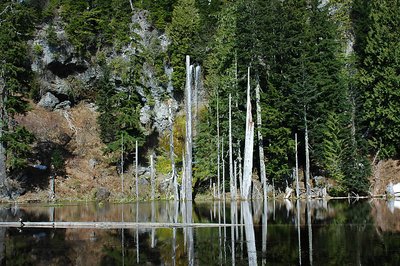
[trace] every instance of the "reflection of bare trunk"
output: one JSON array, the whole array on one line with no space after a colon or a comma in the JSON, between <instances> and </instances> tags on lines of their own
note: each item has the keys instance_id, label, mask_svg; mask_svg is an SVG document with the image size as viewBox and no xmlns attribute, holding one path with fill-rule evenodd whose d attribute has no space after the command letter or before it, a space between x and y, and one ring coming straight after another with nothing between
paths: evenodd
<instances>
[{"instance_id":1,"label":"reflection of bare trunk","mask_svg":"<svg viewBox=\"0 0 400 266\"><path fill-rule=\"evenodd\" d=\"M125 239L124 228L121 228L121 243L122 259L122 264L123 266L125 265L124 261L125 263ZM123 224L124 221L124 206L122 206L121 213L122 217L121 220Z\"/></svg>"},{"instance_id":2,"label":"reflection of bare trunk","mask_svg":"<svg viewBox=\"0 0 400 266\"><path fill-rule=\"evenodd\" d=\"M186 166L185 170L186 192L186 200L192 200L192 98L191 100L192 94L192 67L190 64L190 57L186 55L186 114Z\"/></svg>"},{"instance_id":3,"label":"reflection of bare trunk","mask_svg":"<svg viewBox=\"0 0 400 266\"><path fill-rule=\"evenodd\" d=\"M219 255L220 263L222 260L222 230L221 226L218 227L219 244ZM218 224L220 225L221 223L221 201L218 201Z\"/></svg>"},{"instance_id":4,"label":"reflection of bare trunk","mask_svg":"<svg viewBox=\"0 0 400 266\"><path fill-rule=\"evenodd\" d=\"M235 226L231 226L231 245L232 265L235 265ZM234 224L235 220L236 212L236 201L231 201L231 224Z\"/></svg>"},{"instance_id":5,"label":"reflection of bare trunk","mask_svg":"<svg viewBox=\"0 0 400 266\"><path fill-rule=\"evenodd\" d=\"M6 265L5 263L6 251L5 240L6 236L6 232L7 228L0 228L0 264L2 265Z\"/></svg>"},{"instance_id":6,"label":"reflection of bare trunk","mask_svg":"<svg viewBox=\"0 0 400 266\"><path fill-rule=\"evenodd\" d=\"M300 206L300 200L297 200L297 224L298 242L298 247L299 261L299 265L303 264L302 263L301 256L301 234L300 227L301 223L300 216L301 211Z\"/></svg>"},{"instance_id":7,"label":"reflection of bare trunk","mask_svg":"<svg viewBox=\"0 0 400 266\"><path fill-rule=\"evenodd\" d=\"M268 223L268 202L266 201L264 201L263 210L263 214L262 233L262 248L263 260L262 264L265 265L266 263L267 244L267 233L268 227L267 229Z\"/></svg>"},{"instance_id":8,"label":"reflection of bare trunk","mask_svg":"<svg viewBox=\"0 0 400 266\"><path fill-rule=\"evenodd\" d=\"M139 249L139 228L137 225L136 230L136 261L138 265L139 263L140 254ZM139 220L139 203L137 200L136 205L136 221L138 224Z\"/></svg>"},{"instance_id":9,"label":"reflection of bare trunk","mask_svg":"<svg viewBox=\"0 0 400 266\"><path fill-rule=\"evenodd\" d=\"M307 200L307 219L308 233L309 251L309 262L311 266L313 265L313 251L312 234L312 228L311 213L311 209L310 202L311 201Z\"/></svg>"},{"instance_id":10,"label":"reflection of bare trunk","mask_svg":"<svg viewBox=\"0 0 400 266\"><path fill-rule=\"evenodd\" d=\"M256 100L257 120L257 130L258 142L259 150L260 168L260 172L261 180L263 187L263 192L264 200L266 203L267 193L267 188L266 173L264 155L263 142L263 138L261 133L262 123L261 111L260 100L260 86L259 83L256 87Z\"/></svg>"},{"instance_id":11,"label":"reflection of bare trunk","mask_svg":"<svg viewBox=\"0 0 400 266\"><path fill-rule=\"evenodd\" d=\"M50 207L49 210L49 220L50 222L54 222L55 220L55 207Z\"/></svg>"},{"instance_id":12,"label":"reflection of bare trunk","mask_svg":"<svg viewBox=\"0 0 400 266\"><path fill-rule=\"evenodd\" d=\"M243 202L242 203L242 214L244 218L245 228L246 238L246 242L248 255L248 259L249 265L257 265L257 256L255 242L255 237L253 223L253 219L250 210L249 202L245 201Z\"/></svg>"},{"instance_id":13,"label":"reflection of bare trunk","mask_svg":"<svg viewBox=\"0 0 400 266\"><path fill-rule=\"evenodd\" d=\"M246 124L245 145L244 158L243 181L242 195L241 195L243 199L249 199L250 195L251 182L253 162L253 153L254 131L254 123L252 119L251 107L250 90L250 68L248 68L248 76L247 97L247 101Z\"/></svg>"},{"instance_id":14,"label":"reflection of bare trunk","mask_svg":"<svg viewBox=\"0 0 400 266\"><path fill-rule=\"evenodd\" d=\"M241 226L240 229L240 236L241 256L242 254L241 258L243 258L243 249L244 237L243 226ZM244 224L244 218L243 211L243 207L241 207L240 223L243 224Z\"/></svg>"},{"instance_id":15,"label":"reflection of bare trunk","mask_svg":"<svg viewBox=\"0 0 400 266\"><path fill-rule=\"evenodd\" d=\"M194 231L193 227L188 227L187 230L187 238L188 256L189 262L188 260L188 265L194 265ZM191 223L193 222L192 217L192 201L188 200L190 201L187 201L186 206L187 209L186 214L187 218L186 223Z\"/></svg>"},{"instance_id":16,"label":"reflection of bare trunk","mask_svg":"<svg viewBox=\"0 0 400 266\"><path fill-rule=\"evenodd\" d=\"M176 248L177 250L176 243L176 229L174 226L173 231L173 237L172 242L173 240L172 247L173 248L172 255L173 265L175 266L176 264ZM173 222L176 223L178 222L179 206L179 202L178 201L174 201L174 213Z\"/></svg>"},{"instance_id":17,"label":"reflection of bare trunk","mask_svg":"<svg viewBox=\"0 0 400 266\"><path fill-rule=\"evenodd\" d=\"M155 203L153 200L151 203L151 222L154 223L155 221ZM151 233L151 248L154 248L155 246L155 228L152 228Z\"/></svg>"},{"instance_id":18,"label":"reflection of bare trunk","mask_svg":"<svg viewBox=\"0 0 400 266\"><path fill-rule=\"evenodd\" d=\"M227 230L226 226L224 226L224 253L226 259L226 245L227 233L226 228ZM223 204L223 221L224 225L226 224L226 203L224 199Z\"/></svg>"}]
</instances>

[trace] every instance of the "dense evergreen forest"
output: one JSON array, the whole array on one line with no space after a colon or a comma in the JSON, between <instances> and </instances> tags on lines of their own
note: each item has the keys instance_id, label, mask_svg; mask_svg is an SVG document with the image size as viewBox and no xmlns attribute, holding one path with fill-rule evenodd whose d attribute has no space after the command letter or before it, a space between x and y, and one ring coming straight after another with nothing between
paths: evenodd
<instances>
[{"instance_id":1,"label":"dense evergreen forest","mask_svg":"<svg viewBox=\"0 0 400 266\"><path fill-rule=\"evenodd\" d=\"M156 142L141 121L141 108L146 105L155 106L150 83L162 89L156 100L177 102L173 112L175 157L178 173L182 167L184 119L185 56L189 55L196 66L201 66L203 90L194 118L193 183L195 194L208 190L210 182L217 182L217 176L224 171L229 174L228 133L229 94L232 98L232 128L233 160L240 164L244 153L247 72L250 67L251 93L254 121L256 112L256 85L261 87L260 103L262 127L256 129L262 136L267 182L281 189L293 183L293 169L295 165L295 133L298 137L299 162L301 170L306 168L305 131L308 135L312 176L324 177L329 185L329 195L365 194L369 191L371 170L377 161L400 156L400 1L395 0L159 0L5 0L0 2L0 178L4 195L22 174L38 158L48 157L40 162L60 172L68 155L63 147L53 146L42 154L34 149L38 138L13 118L30 111L32 103L37 103L47 91L40 81L42 73L32 67L36 58L43 57L47 48L61 58L66 42L72 47L73 60L61 67L56 64L47 66L59 79L67 79L71 86L65 96L73 106L83 101L96 103L100 138L106 147L103 151L109 165L117 166L120 173L134 162L136 140L144 154L152 144L151 151L157 155L157 173L167 175L172 171L170 161L169 130L157 133ZM145 15L150 24L147 28L163 37L147 40L137 29L141 26L131 17ZM96 76L86 84L76 78L88 68L95 64ZM259 174L258 149L254 149L254 173ZM44 41L36 42L39 29L44 31ZM151 81L144 78L151 69ZM229 177L224 185L229 192Z\"/></svg>"}]
</instances>

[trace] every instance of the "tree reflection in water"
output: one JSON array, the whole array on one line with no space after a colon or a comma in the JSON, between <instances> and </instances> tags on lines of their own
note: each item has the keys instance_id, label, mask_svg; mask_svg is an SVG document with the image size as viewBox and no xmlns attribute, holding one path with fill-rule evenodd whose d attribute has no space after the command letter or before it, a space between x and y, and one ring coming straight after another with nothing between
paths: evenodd
<instances>
[{"instance_id":1,"label":"tree reflection in water","mask_svg":"<svg viewBox=\"0 0 400 266\"><path fill-rule=\"evenodd\" d=\"M0 228L0 258L3 264L36 265L40 264L57 265L135 265L142 264L157 265L161 264L168 265L256 265L276 264L295 265L357 265L361 264L400 265L400 209L396 208L396 202L389 202L378 200L359 202L335 201L325 202L316 200L289 202L271 200L266 203L260 202L227 202L219 201L214 203L170 202L153 202L115 205L90 203L85 205L55 206L26 205L22 206L5 205L0 208L0 221L17 221L21 217L27 221L93 221L183 223L214 223L222 225L208 228L184 227L145 228L137 226L125 229L101 229L79 228L75 229L37 228ZM229 227L223 226L224 220Z\"/></svg>"}]
</instances>

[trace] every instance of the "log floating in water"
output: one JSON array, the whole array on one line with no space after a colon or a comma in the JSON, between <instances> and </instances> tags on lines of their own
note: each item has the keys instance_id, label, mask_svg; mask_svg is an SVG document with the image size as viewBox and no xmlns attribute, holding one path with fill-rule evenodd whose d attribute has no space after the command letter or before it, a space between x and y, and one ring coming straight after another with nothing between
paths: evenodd
<instances>
[{"instance_id":1,"label":"log floating in water","mask_svg":"<svg viewBox=\"0 0 400 266\"><path fill-rule=\"evenodd\" d=\"M23 227L24 228L86 228L105 229L138 228L183 228L192 227L199 228L222 227L239 226L243 226L243 224L230 224L208 223L166 223L138 222L140 223L134 222L28 222L28 221L21 225L21 222L0 222L0 228L8 227L19 228Z\"/></svg>"}]
</instances>

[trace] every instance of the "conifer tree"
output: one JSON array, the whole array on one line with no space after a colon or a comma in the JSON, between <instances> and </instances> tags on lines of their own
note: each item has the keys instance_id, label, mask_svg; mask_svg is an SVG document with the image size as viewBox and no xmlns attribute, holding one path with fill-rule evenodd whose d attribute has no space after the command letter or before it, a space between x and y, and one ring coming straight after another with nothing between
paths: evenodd
<instances>
[{"instance_id":1,"label":"conifer tree","mask_svg":"<svg viewBox=\"0 0 400 266\"><path fill-rule=\"evenodd\" d=\"M227 3L222 8L218 16L218 21L212 42L211 49L205 63L206 72L208 73L205 84L207 88L209 104L208 108L203 111L204 118L200 120L200 134L197 138L195 152L195 160L197 164L195 174L196 179L198 174L204 177L205 170L200 169L208 169L207 174L207 178L215 177L217 173L216 167L206 168L208 163L202 159L209 151L213 151L211 157L216 159L217 145L217 105L219 106L220 136L225 136L225 140L229 139L228 134L229 129L228 112L229 107L228 102L228 95L232 94L232 133L233 143L236 144L238 140L243 140L244 134L244 122L243 101L244 91L238 86L236 73L237 69L237 57L236 52L237 48L236 17L236 3ZM207 132L213 140L206 143L200 138ZM233 151L238 148L235 144ZM223 146L228 147L227 142Z\"/></svg>"},{"instance_id":2,"label":"conifer tree","mask_svg":"<svg viewBox=\"0 0 400 266\"><path fill-rule=\"evenodd\" d=\"M197 43L200 24L200 16L194 0L179 0L174 7L172 15L172 21L168 26L166 31L171 41L170 49L170 62L174 70L173 69L172 79L174 88L179 92L183 91L185 76L185 56L190 55L196 62L196 58L193 54L194 44Z\"/></svg>"},{"instance_id":3,"label":"conifer tree","mask_svg":"<svg viewBox=\"0 0 400 266\"><path fill-rule=\"evenodd\" d=\"M26 3L13 1L2 1L0 5L0 106L0 186L3 186L7 175L20 168L26 165L30 150L29 144L33 141L33 136L26 130L16 125L13 120L14 114L26 112L28 107L26 100L25 102L22 97L28 93L29 83L32 77L28 52L27 40L29 39L33 31L34 22L33 11Z\"/></svg>"},{"instance_id":4,"label":"conifer tree","mask_svg":"<svg viewBox=\"0 0 400 266\"><path fill-rule=\"evenodd\" d=\"M356 23L358 30L362 25L366 25L367 32L358 31L359 36L357 39L357 50L359 69L358 79L362 93L363 107L363 113L365 124L365 133L368 137L371 152L376 153L380 151L380 157L390 157L399 155L400 121L400 100L398 90L400 82L399 68L400 56L399 50L400 34L397 29L400 27L400 15L398 11L400 7L400 1L377 1L359 2L357 7L360 15L364 12L367 16L361 17Z\"/></svg>"}]
</instances>

